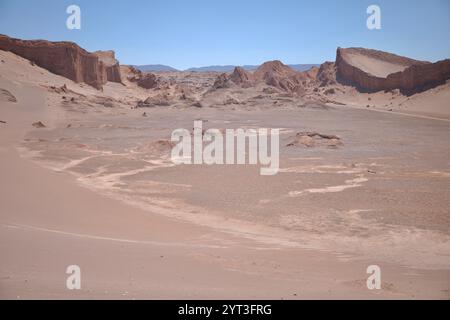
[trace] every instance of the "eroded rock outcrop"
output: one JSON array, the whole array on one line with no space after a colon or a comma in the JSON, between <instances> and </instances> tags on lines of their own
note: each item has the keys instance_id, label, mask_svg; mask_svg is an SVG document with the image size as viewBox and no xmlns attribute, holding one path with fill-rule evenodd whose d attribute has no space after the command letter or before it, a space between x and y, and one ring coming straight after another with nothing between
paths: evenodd
<instances>
[{"instance_id":1,"label":"eroded rock outcrop","mask_svg":"<svg viewBox=\"0 0 450 320\"><path fill-rule=\"evenodd\" d=\"M156 88L158 84L156 75L155 75L151 73L144 73L137 82L138 85L143 88L147 89L151 89Z\"/></svg>"},{"instance_id":2,"label":"eroded rock outcrop","mask_svg":"<svg viewBox=\"0 0 450 320\"><path fill-rule=\"evenodd\" d=\"M356 86L360 91L371 92L384 91L398 89L406 94L411 94L425 90L444 83L450 78L450 59L445 60L434 63L419 61L380 51L360 48L352 48L346 49L338 48L336 58L336 72L338 81Z\"/></svg>"},{"instance_id":3,"label":"eroded rock outcrop","mask_svg":"<svg viewBox=\"0 0 450 320\"><path fill-rule=\"evenodd\" d=\"M263 83L286 92L293 93L303 93L307 84L311 81L315 81L318 71L317 67L304 72L298 72L279 61L270 61L263 64L252 73L247 71L240 67L236 67L233 72L229 75L225 73L220 74L213 85L214 89L228 88L233 85L238 85L245 88L255 85L259 83Z\"/></svg>"},{"instance_id":4,"label":"eroded rock outcrop","mask_svg":"<svg viewBox=\"0 0 450 320\"><path fill-rule=\"evenodd\" d=\"M145 73L131 66L128 66L127 79L129 81L135 83L139 86L145 89L153 89L158 87L159 83L157 78L155 74L151 73Z\"/></svg>"},{"instance_id":5,"label":"eroded rock outcrop","mask_svg":"<svg viewBox=\"0 0 450 320\"><path fill-rule=\"evenodd\" d=\"M326 146L329 148L337 148L343 145L341 138L335 135L323 134L316 132L298 132L295 137L294 140L286 145L287 147L304 146L309 148L317 146Z\"/></svg>"},{"instance_id":6,"label":"eroded rock outcrop","mask_svg":"<svg viewBox=\"0 0 450 320\"><path fill-rule=\"evenodd\" d=\"M326 86L334 85L337 83L336 78L336 67L334 62L324 62L320 67L317 76L317 80L319 84L319 86L323 87Z\"/></svg>"},{"instance_id":7,"label":"eroded rock outcrop","mask_svg":"<svg viewBox=\"0 0 450 320\"><path fill-rule=\"evenodd\" d=\"M253 75L256 81L261 81L266 83L266 84L282 90L293 93L301 94L305 92L305 89L311 81L315 81L318 71L316 67L308 71L302 72L298 72L286 65L285 65L280 61L270 61L263 64L255 71Z\"/></svg>"},{"instance_id":8,"label":"eroded rock outcrop","mask_svg":"<svg viewBox=\"0 0 450 320\"><path fill-rule=\"evenodd\" d=\"M108 80L113 81L120 82L120 69L115 66L106 66L96 54L90 53L72 42L52 42L44 40L22 40L8 37L4 35L0 35L0 50L9 51L28 60L33 64L35 64L53 73L67 78L79 83L83 82L97 89L102 89L102 87ZM115 60L114 64L118 63Z\"/></svg>"},{"instance_id":9,"label":"eroded rock outcrop","mask_svg":"<svg viewBox=\"0 0 450 320\"><path fill-rule=\"evenodd\" d=\"M120 83L122 82L119 61L115 57L115 52L111 50L107 51L99 51L93 52L99 59L102 64L103 82L107 81Z\"/></svg>"},{"instance_id":10,"label":"eroded rock outcrop","mask_svg":"<svg viewBox=\"0 0 450 320\"><path fill-rule=\"evenodd\" d=\"M213 89L220 89L229 88L230 86L230 81L229 76L225 73L221 73L216 79L213 85Z\"/></svg>"},{"instance_id":11,"label":"eroded rock outcrop","mask_svg":"<svg viewBox=\"0 0 450 320\"><path fill-rule=\"evenodd\" d=\"M162 93L155 96L149 97L143 101L138 101L136 108L150 107L161 106L170 106L172 102L173 98L167 93Z\"/></svg>"},{"instance_id":12,"label":"eroded rock outcrop","mask_svg":"<svg viewBox=\"0 0 450 320\"><path fill-rule=\"evenodd\" d=\"M236 67L233 72L230 76L229 79L236 84L241 85L250 83L253 79L253 75L245 70L241 67Z\"/></svg>"}]
</instances>

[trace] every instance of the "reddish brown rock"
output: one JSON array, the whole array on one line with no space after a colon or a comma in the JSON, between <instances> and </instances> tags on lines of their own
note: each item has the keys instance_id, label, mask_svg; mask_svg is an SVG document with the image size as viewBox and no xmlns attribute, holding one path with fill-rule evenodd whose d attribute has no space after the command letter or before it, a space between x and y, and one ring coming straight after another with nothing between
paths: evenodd
<instances>
[{"instance_id":1,"label":"reddish brown rock","mask_svg":"<svg viewBox=\"0 0 450 320\"><path fill-rule=\"evenodd\" d=\"M161 106L170 106L170 105L172 101L172 97L169 96L169 94L159 94L157 95L152 97L148 97L146 100L142 101L138 101L136 108L148 107Z\"/></svg>"},{"instance_id":2,"label":"reddish brown rock","mask_svg":"<svg viewBox=\"0 0 450 320\"><path fill-rule=\"evenodd\" d=\"M360 48L354 48L344 49L338 48L336 59L337 79L343 83L354 85L361 91L367 92L386 91L397 89L406 94L410 94L422 91L444 83L450 78L450 59L445 60L434 63L419 61L380 51Z\"/></svg>"},{"instance_id":3,"label":"reddish brown rock","mask_svg":"<svg viewBox=\"0 0 450 320\"><path fill-rule=\"evenodd\" d=\"M139 86L145 89L153 89L158 87L159 83L157 78L155 74L151 73L145 73L131 66L128 66L127 75L128 73L127 80L135 83Z\"/></svg>"},{"instance_id":4,"label":"reddish brown rock","mask_svg":"<svg viewBox=\"0 0 450 320\"><path fill-rule=\"evenodd\" d=\"M324 62L320 67L317 75L317 79L321 87L330 85L334 85L337 83L336 78L336 70L335 63L333 62Z\"/></svg>"},{"instance_id":5,"label":"reddish brown rock","mask_svg":"<svg viewBox=\"0 0 450 320\"><path fill-rule=\"evenodd\" d=\"M9 51L31 61L33 63L51 72L62 76L72 80L78 83L83 82L92 86L98 89L102 89L102 85L106 82L104 68L103 64L96 55L88 52L72 42L53 42L42 40L21 40L8 37L4 35L0 35L0 50Z\"/></svg>"},{"instance_id":6,"label":"reddish brown rock","mask_svg":"<svg viewBox=\"0 0 450 320\"><path fill-rule=\"evenodd\" d=\"M213 85L213 88L216 89L220 89L227 88L230 86L229 79L228 75L225 73L223 73L218 76Z\"/></svg>"},{"instance_id":7,"label":"reddish brown rock","mask_svg":"<svg viewBox=\"0 0 450 320\"><path fill-rule=\"evenodd\" d=\"M246 71L241 67L236 67L233 72L230 76L229 79L236 84L239 84L237 85L248 83L252 81L252 74Z\"/></svg>"},{"instance_id":8,"label":"reddish brown rock","mask_svg":"<svg viewBox=\"0 0 450 320\"><path fill-rule=\"evenodd\" d=\"M120 65L118 61L115 57L115 52L111 50L107 51L99 51L93 52L99 59L102 64L103 64L102 71L103 82L109 81L112 82L122 83L120 68Z\"/></svg>"},{"instance_id":9,"label":"reddish brown rock","mask_svg":"<svg viewBox=\"0 0 450 320\"><path fill-rule=\"evenodd\" d=\"M36 122L31 125L36 128L45 128L46 126L40 121Z\"/></svg>"},{"instance_id":10,"label":"reddish brown rock","mask_svg":"<svg viewBox=\"0 0 450 320\"><path fill-rule=\"evenodd\" d=\"M137 82L138 85L143 88L147 89L151 89L156 88L158 84L156 75L155 75L151 73L144 73Z\"/></svg>"},{"instance_id":11,"label":"reddish brown rock","mask_svg":"<svg viewBox=\"0 0 450 320\"><path fill-rule=\"evenodd\" d=\"M391 74L387 77L387 83L393 85L388 85L384 90L400 89L403 92L409 94L430 89L437 86L445 83L450 77L450 59L446 59L438 62L421 65L414 65L408 68L403 72Z\"/></svg>"},{"instance_id":12,"label":"reddish brown rock","mask_svg":"<svg viewBox=\"0 0 450 320\"><path fill-rule=\"evenodd\" d=\"M309 74L308 72L298 72L289 67L285 65L280 61L275 60L267 62L261 65L253 74L255 81L261 81L266 83L266 84L282 90L284 91L296 93L303 93L306 85L308 81L313 79L314 77L313 73Z\"/></svg>"},{"instance_id":13,"label":"reddish brown rock","mask_svg":"<svg viewBox=\"0 0 450 320\"><path fill-rule=\"evenodd\" d=\"M270 61L263 64L256 70L252 73L247 71L240 67L236 67L231 75L224 73L219 75L213 85L214 89L227 88L234 84L239 85L244 88L252 86L259 83L263 83L286 92L301 94L305 92L305 88L309 82L313 82L316 80L318 72L318 68L313 68L304 72L298 72L279 61Z\"/></svg>"}]
</instances>

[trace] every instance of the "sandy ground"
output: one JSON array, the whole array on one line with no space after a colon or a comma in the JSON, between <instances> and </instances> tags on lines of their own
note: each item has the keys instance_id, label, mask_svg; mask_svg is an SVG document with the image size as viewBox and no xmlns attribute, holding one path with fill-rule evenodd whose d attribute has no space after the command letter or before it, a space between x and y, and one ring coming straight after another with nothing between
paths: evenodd
<instances>
[{"instance_id":1,"label":"sandy ground","mask_svg":"<svg viewBox=\"0 0 450 320\"><path fill-rule=\"evenodd\" d=\"M273 111L273 98L260 98L253 92L221 92L205 97L209 107L180 110L180 106L132 110L133 95L145 95L118 84L108 84L103 93L50 74L10 54L2 53L0 87L13 95L18 102L9 101L4 94L0 103L0 151L2 183L0 187L0 297L4 299L44 298L73 299L250 298L293 299L334 298L405 299L450 298L449 184L450 174L449 123L442 120L367 110L317 104L304 104L288 98L277 98L281 106ZM203 119L207 127L225 128L250 127L283 127L280 173L274 177L260 177L258 168L243 166L171 166L165 155L168 150L158 142L168 138L174 128L191 128L194 119ZM310 130L339 135L343 145L330 147L319 141L312 147L298 145L287 147L297 132ZM75 264L82 269L82 291L66 290L66 267ZM382 290L368 290L366 268L375 264L382 269ZM246 105L234 106L219 105L217 101L231 95L247 101ZM76 100L66 101L49 87L64 85L74 92L64 94ZM31 124L41 120L47 128L36 129ZM105 106L111 101L118 106Z\"/></svg>"}]
</instances>

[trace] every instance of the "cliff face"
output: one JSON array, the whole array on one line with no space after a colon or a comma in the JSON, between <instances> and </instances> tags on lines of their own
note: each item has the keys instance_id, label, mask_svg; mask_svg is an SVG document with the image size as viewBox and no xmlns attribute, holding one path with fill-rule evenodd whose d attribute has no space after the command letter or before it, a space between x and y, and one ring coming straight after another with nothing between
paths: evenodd
<instances>
[{"instance_id":1,"label":"cliff face","mask_svg":"<svg viewBox=\"0 0 450 320\"><path fill-rule=\"evenodd\" d=\"M110 50L111 51L97 51L93 53L98 57L102 65L102 75L104 83L107 81L112 82L122 83L120 68L120 63L116 60L114 51Z\"/></svg>"},{"instance_id":2,"label":"cliff face","mask_svg":"<svg viewBox=\"0 0 450 320\"><path fill-rule=\"evenodd\" d=\"M337 79L341 82L354 85L363 92L374 92L386 90L400 89L403 93L408 94L422 91L444 83L450 78L450 59L445 60L434 63L424 62L398 56L384 52L359 48L342 49L338 47L336 59L336 67Z\"/></svg>"},{"instance_id":3,"label":"cliff face","mask_svg":"<svg viewBox=\"0 0 450 320\"><path fill-rule=\"evenodd\" d=\"M399 72L391 74L387 77L387 82L392 85L389 87L395 87L407 93L411 93L423 91L445 83L450 77L450 59L446 59L435 63L420 65L414 65L408 68L403 72Z\"/></svg>"},{"instance_id":4,"label":"cliff face","mask_svg":"<svg viewBox=\"0 0 450 320\"><path fill-rule=\"evenodd\" d=\"M22 40L11 38L0 34L0 50L9 51L31 61L37 65L53 73L70 79L78 83L83 82L97 89L102 89L102 85L110 79L113 81L120 82L120 68L113 66L107 66L101 61L97 55L88 52L72 42L53 42L42 40Z\"/></svg>"}]
</instances>

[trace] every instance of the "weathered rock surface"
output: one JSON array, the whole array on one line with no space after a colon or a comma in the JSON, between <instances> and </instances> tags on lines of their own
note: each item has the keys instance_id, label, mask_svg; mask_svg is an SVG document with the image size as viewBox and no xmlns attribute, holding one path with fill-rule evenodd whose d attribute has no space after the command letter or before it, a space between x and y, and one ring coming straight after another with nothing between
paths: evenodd
<instances>
[{"instance_id":1,"label":"weathered rock surface","mask_svg":"<svg viewBox=\"0 0 450 320\"><path fill-rule=\"evenodd\" d=\"M300 146L304 146L309 148L317 146L325 146L329 148L336 148L343 145L341 138L335 135L331 135L314 132L299 132L293 141L286 145L287 147Z\"/></svg>"},{"instance_id":2,"label":"weathered rock surface","mask_svg":"<svg viewBox=\"0 0 450 320\"><path fill-rule=\"evenodd\" d=\"M40 121L36 122L31 125L36 128L45 128L46 126Z\"/></svg>"},{"instance_id":3,"label":"weathered rock surface","mask_svg":"<svg viewBox=\"0 0 450 320\"><path fill-rule=\"evenodd\" d=\"M325 86L334 85L337 83L336 78L336 67L334 62L324 62L320 67L317 76L317 80L319 84L319 86L323 87Z\"/></svg>"},{"instance_id":4,"label":"weathered rock surface","mask_svg":"<svg viewBox=\"0 0 450 320\"><path fill-rule=\"evenodd\" d=\"M106 79L107 81L120 83L122 82L119 61L115 57L115 52L111 50L107 51L99 51L93 52L99 59L103 66L102 70L103 74L102 76L104 81Z\"/></svg>"},{"instance_id":5,"label":"weathered rock surface","mask_svg":"<svg viewBox=\"0 0 450 320\"><path fill-rule=\"evenodd\" d=\"M305 88L310 81L315 81L318 72L318 68L313 68L309 71L301 72L296 71L280 61L270 61L263 64L252 73L247 71L240 67L236 67L233 72L229 75L225 73L220 74L213 85L214 89L228 88L232 85L238 85L242 87L248 87L253 86L259 83L263 83L286 92L293 93L303 93Z\"/></svg>"},{"instance_id":6,"label":"weathered rock surface","mask_svg":"<svg viewBox=\"0 0 450 320\"><path fill-rule=\"evenodd\" d=\"M225 73L223 73L218 76L213 85L213 88L216 89L222 89L230 87L229 76Z\"/></svg>"},{"instance_id":7,"label":"weathered rock surface","mask_svg":"<svg viewBox=\"0 0 450 320\"><path fill-rule=\"evenodd\" d=\"M138 101L136 108L152 107L159 106L170 106L172 102L173 99L168 93L164 94L162 93L155 96L149 97L143 101Z\"/></svg>"},{"instance_id":8,"label":"weathered rock surface","mask_svg":"<svg viewBox=\"0 0 450 320\"><path fill-rule=\"evenodd\" d=\"M266 84L285 91L298 93L302 91L308 77L305 73L301 72L297 72L284 64L280 61L276 60L274 61L270 61L263 64L255 71L253 75L256 81L261 81L266 83Z\"/></svg>"},{"instance_id":9,"label":"weathered rock surface","mask_svg":"<svg viewBox=\"0 0 450 320\"><path fill-rule=\"evenodd\" d=\"M158 87L158 80L155 74L151 73L145 73L129 65L127 74L128 72L127 80L131 82L135 83L139 86L145 89L153 89L157 87Z\"/></svg>"},{"instance_id":10,"label":"weathered rock surface","mask_svg":"<svg viewBox=\"0 0 450 320\"><path fill-rule=\"evenodd\" d=\"M143 88L147 89L151 89L157 87L158 84L156 75L155 75L151 73L144 73L137 82L138 85Z\"/></svg>"},{"instance_id":11,"label":"weathered rock surface","mask_svg":"<svg viewBox=\"0 0 450 320\"><path fill-rule=\"evenodd\" d=\"M107 67L96 54L88 52L72 42L53 42L42 40L22 40L8 37L4 35L0 35L0 50L9 51L26 59L30 60L31 63L39 66L53 73L70 79L78 83L83 82L97 89L102 89L102 87L108 80L120 82L120 69L114 66ZM111 56L108 52L107 56Z\"/></svg>"},{"instance_id":12,"label":"weathered rock surface","mask_svg":"<svg viewBox=\"0 0 450 320\"><path fill-rule=\"evenodd\" d=\"M250 73L246 71L241 67L236 67L233 72L230 76L229 79L236 84L240 85L248 83L252 81L253 79L253 75Z\"/></svg>"},{"instance_id":13,"label":"weathered rock surface","mask_svg":"<svg viewBox=\"0 0 450 320\"><path fill-rule=\"evenodd\" d=\"M450 77L450 59L444 60L434 63L419 61L380 51L360 48L350 48L346 49L338 48L336 58L336 73L338 81L344 83L356 86L360 91L369 92L398 89L406 94L410 94L426 90L446 82Z\"/></svg>"}]
</instances>

